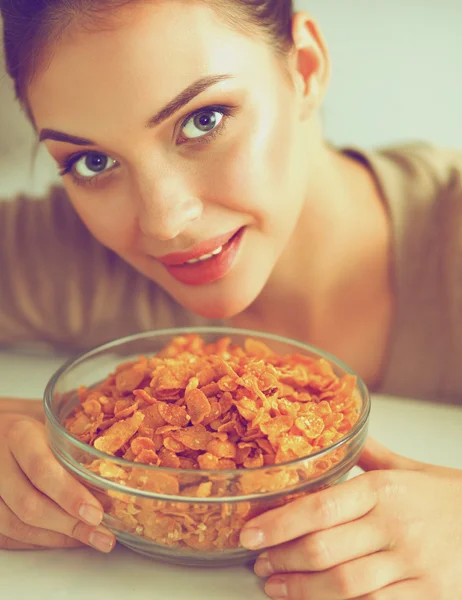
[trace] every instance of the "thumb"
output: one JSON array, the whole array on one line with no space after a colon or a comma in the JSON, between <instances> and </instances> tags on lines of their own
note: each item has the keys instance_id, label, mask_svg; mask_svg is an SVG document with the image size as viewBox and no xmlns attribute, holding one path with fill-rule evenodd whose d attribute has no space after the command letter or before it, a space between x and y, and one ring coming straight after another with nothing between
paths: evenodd
<instances>
[{"instance_id":1,"label":"thumb","mask_svg":"<svg viewBox=\"0 0 462 600\"><path fill-rule=\"evenodd\" d=\"M393 452L372 438L369 437L358 462L358 466L365 471L378 470L420 470L423 464L408 458L404 457Z\"/></svg>"}]
</instances>

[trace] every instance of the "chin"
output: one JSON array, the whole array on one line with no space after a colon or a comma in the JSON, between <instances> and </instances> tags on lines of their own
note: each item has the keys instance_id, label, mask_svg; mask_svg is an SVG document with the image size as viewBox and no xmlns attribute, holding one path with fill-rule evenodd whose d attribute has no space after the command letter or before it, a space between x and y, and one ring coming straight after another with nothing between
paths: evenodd
<instances>
[{"instance_id":1,"label":"chin","mask_svg":"<svg viewBox=\"0 0 462 600\"><path fill-rule=\"evenodd\" d=\"M195 298L177 298L177 301L186 309L203 318L214 320L225 320L233 317L248 308L252 302L253 298L246 301L243 297L238 298L232 297L209 297L200 300Z\"/></svg>"},{"instance_id":2,"label":"chin","mask_svg":"<svg viewBox=\"0 0 462 600\"><path fill-rule=\"evenodd\" d=\"M244 311L251 303L248 303L244 305L240 304L226 303L208 303L204 304L194 305L185 307L195 314L210 320L226 320L231 318Z\"/></svg>"},{"instance_id":3,"label":"chin","mask_svg":"<svg viewBox=\"0 0 462 600\"><path fill-rule=\"evenodd\" d=\"M206 286L198 293L180 297L178 295L176 299L183 307L201 317L213 320L227 320L245 311L256 299L260 293L263 285L257 287L255 284L250 287L243 285L239 288L235 286L222 285L212 286L208 290Z\"/></svg>"}]
</instances>

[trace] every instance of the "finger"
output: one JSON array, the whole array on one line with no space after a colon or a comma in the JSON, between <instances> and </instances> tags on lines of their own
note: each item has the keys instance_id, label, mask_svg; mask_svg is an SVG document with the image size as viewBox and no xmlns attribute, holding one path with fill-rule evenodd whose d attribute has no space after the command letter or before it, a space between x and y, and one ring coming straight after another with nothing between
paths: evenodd
<instances>
[{"instance_id":1,"label":"finger","mask_svg":"<svg viewBox=\"0 0 462 600\"><path fill-rule=\"evenodd\" d=\"M47 550L51 548L40 546L36 546L14 540L6 537L0 534L0 550Z\"/></svg>"},{"instance_id":2,"label":"finger","mask_svg":"<svg viewBox=\"0 0 462 600\"><path fill-rule=\"evenodd\" d=\"M41 550L64 549L76 549L85 547L85 545L78 541L68 538L69 542L62 545L46 546L41 546L37 545L29 544L12 539L6 537L0 534L0 550Z\"/></svg>"},{"instance_id":3,"label":"finger","mask_svg":"<svg viewBox=\"0 0 462 600\"><path fill-rule=\"evenodd\" d=\"M357 464L365 471L378 470L389 470L393 469L402 470L419 470L423 468L423 464L408 458L404 457L393 452L372 438L368 438L366 444Z\"/></svg>"},{"instance_id":4,"label":"finger","mask_svg":"<svg viewBox=\"0 0 462 600\"><path fill-rule=\"evenodd\" d=\"M393 584L371 594L364 595L356 600L410 600L415 598L422 599L426 597L434 597L429 595L425 585L420 579L411 579Z\"/></svg>"},{"instance_id":5,"label":"finger","mask_svg":"<svg viewBox=\"0 0 462 600\"><path fill-rule=\"evenodd\" d=\"M324 571L339 565L386 549L389 545L389 536L384 528L380 528L371 516L367 516L359 520L308 535L270 549L259 557L255 565L255 573L261 577L268 577L274 573L289 573L309 571L314 572Z\"/></svg>"},{"instance_id":6,"label":"finger","mask_svg":"<svg viewBox=\"0 0 462 600\"><path fill-rule=\"evenodd\" d=\"M399 560L390 552L381 552L341 565L325 572L309 574L277 575L269 579L265 587L265 591L271 598L278 599L284 597L281 593L281 584L286 586L286 597L292 600L349 600L375 593L383 588L403 579L402 569Z\"/></svg>"},{"instance_id":7,"label":"finger","mask_svg":"<svg viewBox=\"0 0 462 600\"><path fill-rule=\"evenodd\" d=\"M78 547L84 545L78 540L74 539L62 534L36 527L25 525L9 508L0 498L0 548L6 549L11 548L13 544L16 549L37 548L45 547L50 548L63 548Z\"/></svg>"},{"instance_id":8,"label":"finger","mask_svg":"<svg viewBox=\"0 0 462 600\"><path fill-rule=\"evenodd\" d=\"M104 513L101 505L88 490L75 479L59 464L48 446L44 426L32 420L22 420L14 423L8 437L12 454L21 469L35 487L49 497L67 513L95 527L101 523ZM30 440L35 440L32 445Z\"/></svg>"},{"instance_id":9,"label":"finger","mask_svg":"<svg viewBox=\"0 0 462 600\"><path fill-rule=\"evenodd\" d=\"M43 423L45 419L43 405L43 401L39 400L22 400L18 398L6 398L2 397L2 401L0 407L0 414L25 415L23 417L35 419Z\"/></svg>"},{"instance_id":10,"label":"finger","mask_svg":"<svg viewBox=\"0 0 462 600\"><path fill-rule=\"evenodd\" d=\"M298 499L286 505L263 514L249 522L241 531L240 541L244 547L252 549L274 546L314 532L324 530L359 518L365 515L375 507L377 500L377 496L367 477L363 475L348 481Z\"/></svg>"},{"instance_id":11,"label":"finger","mask_svg":"<svg viewBox=\"0 0 462 600\"><path fill-rule=\"evenodd\" d=\"M110 552L115 544L115 539L112 533L101 525L95 528L68 514L50 499L34 488L19 468L11 456L6 456L4 465L9 474L8 485L1 485L0 496L7 507L24 525L56 532L68 537L76 539L103 552ZM20 537L18 541L24 541Z\"/></svg>"}]
</instances>

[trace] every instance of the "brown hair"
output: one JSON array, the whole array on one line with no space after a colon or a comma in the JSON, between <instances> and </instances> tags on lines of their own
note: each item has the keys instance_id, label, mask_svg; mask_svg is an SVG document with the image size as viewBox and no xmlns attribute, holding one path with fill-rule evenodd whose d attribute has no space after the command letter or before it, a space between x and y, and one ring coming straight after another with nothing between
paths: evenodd
<instances>
[{"instance_id":1,"label":"brown hair","mask_svg":"<svg viewBox=\"0 0 462 600\"><path fill-rule=\"evenodd\" d=\"M138 0L0 0L0 8L3 19L4 45L7 70L14 82L17 98L27 106L26 90L38 67L39 60L43 60L43 51L59 38L78 18L79 25L95 28L101 28L107 25L108 10L114 15L115 10ZM292 45L291 27L293 12L293 0L198 0L217 10L231 26L248 35L260 34L277 52L286 52Z\"/></svg>"}]
</instances>

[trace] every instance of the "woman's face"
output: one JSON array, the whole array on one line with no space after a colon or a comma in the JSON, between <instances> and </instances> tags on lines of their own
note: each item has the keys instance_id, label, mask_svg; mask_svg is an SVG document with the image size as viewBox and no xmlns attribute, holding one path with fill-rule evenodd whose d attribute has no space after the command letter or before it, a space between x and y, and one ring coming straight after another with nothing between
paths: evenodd
<instances>
[{"instance_id":1,"label":"woman's face","mask_svg":"<svg viewBox=\"0 0 462 600\"><path fill-rule=\"evenodd\" d=\"M162 287L184 307L209 318L225 318L241 312L253 302L266 283L295 226L305 197L307 157L302 132L301 100L282 63L264 42L247 38L227 26L214 11L199 3L173 1L158 3L134 3L120 13L119 23L98 32L77 27L56 45L50 64L35 77L29 91L29 99L38 130L61 170L70 199L90 231L101 242Z\"/></svg>"}]
</instances>

